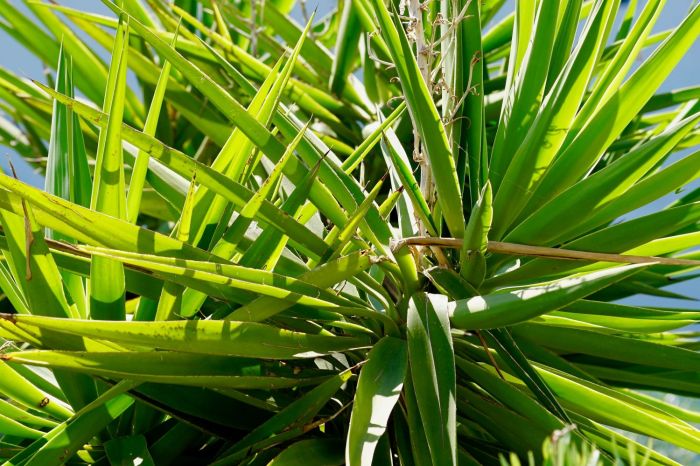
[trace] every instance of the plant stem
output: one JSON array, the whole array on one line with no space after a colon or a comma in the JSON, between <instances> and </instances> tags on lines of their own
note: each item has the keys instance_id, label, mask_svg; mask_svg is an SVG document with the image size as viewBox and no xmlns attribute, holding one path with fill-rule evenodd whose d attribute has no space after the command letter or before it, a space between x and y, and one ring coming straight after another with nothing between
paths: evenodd
<instances>
[{"instance_id":1,"label":"plant stem","mask_svg":"<svg viewBox=\"0 0 700 466\"><path fill-rule=\"evenodd\" d=\"M681 259L653 256L647 256L615 254L573 250L526 245L504 242L488 241L487 251L492 253L528 256L570 260L583 260L595 262L610 262L636 264L647 264L654 263L666 265L695 266L700 266L700 260ZM462 247L462 240L457 238L411 237L397 241L392 249L397 250L407 245L442 247L457 249Z\"/></svg>"},{"instance_id":2,"label":"plant stem","mask_svg":"<svg viewBox=\"0 0 700 466\"><path fill-rule=\"evenodd\" d=\"M425 34L423 22L423 13L421 4L419 0L409 0L408 8L411 19L411 24L409 29L414 37L416 48L416 56L417 62L422 78L430 90L432 88L431 83L429 57L429 48L425 42ZM421 142L417 131L414 127L414 160L418 161L421 169L420 186L422 194L431 210L434 205L435 201L433 194L434 190L434 182L428 158L422 153ZM426 235L426 227L420 219L417 219L419 234Z\"/></svg>"}]
</instances>

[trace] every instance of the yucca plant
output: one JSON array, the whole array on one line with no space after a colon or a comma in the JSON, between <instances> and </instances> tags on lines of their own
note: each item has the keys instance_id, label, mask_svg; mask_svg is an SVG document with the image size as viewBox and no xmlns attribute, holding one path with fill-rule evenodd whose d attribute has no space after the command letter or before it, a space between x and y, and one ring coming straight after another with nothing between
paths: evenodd
<instances>
[{"instance_id":1,"label":"yucca plant","mask_svg":"<svg viewBox=\"0 0 700 466\"><path fill-rule=\"evenodd\" d=\"M634 294L677 296L663 287L694 277L700 263L700 190L693 189L647 215L621 217L687 185L700 177L700 153L680 149L697 148L700 87L655 93L700 34L700 7L694 7L674 30L651 34L665 1L653 0L620 8L620 0L517 1L515 10L488 27L504 0L343 0L325 17L301 25L290 16L295 0L124 0L105 3L114 15L95 14L49 2L0 0L1 28L53 69L41 84L0 68L1 140L45 174L45 190L36 189L9 173L0 175L0 286L4 294L0 324L0 455L7 466L47 466L63 464L162 465L498 465L506 461L539 464L616 464L618 452L634 451L628 463L671 466L678 463L625 437L629 431L700 453L700 414L671 405L638 390L700 396L698 341L690 326L700 320L700 311L692 308L633 307L616 302ZM574 450L543 454L542 443L563 428Z\"/></svg>"},{"instance_id":2,"label":"yucca plant","mask_svg":"<svg viewBox=\"0 0 700 466\"><path fill-rule=\"evenodd\" d=\"M568 430L554 431L552 438L547 440L543 446L542 457L541 461L537 462L532 454L530 454L527 462L522 462L516 454L512 453L509 462L504 459L501 462L502 466L520 466L524 465L535 466L539 465L544 466L602 466L603 462L600 459L600 451L596 449L591 449L589 445L582 445L580 450L573 440ZM624 462L620 456L617 457L616 465L632 464L636 464L636 460L633 455L628 455L629 462Z\"/></svg>"}]
</instances>

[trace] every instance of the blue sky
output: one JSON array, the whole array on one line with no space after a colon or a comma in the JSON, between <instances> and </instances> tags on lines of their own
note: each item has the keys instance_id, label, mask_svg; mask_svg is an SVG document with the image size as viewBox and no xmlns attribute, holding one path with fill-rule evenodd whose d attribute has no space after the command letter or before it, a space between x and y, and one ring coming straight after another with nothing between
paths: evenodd
<instances>
[{"instance_id":1,"label":"blue sky","mask_svg":"<svg viewBox=\"0 0 700 466\"><path fill-rule=\"evenodd\" d=\"M36 58L14 42L10 37L0 30L0 45L3 52L0 56L0 65L22 76L41 79L43 75L42 65ZM692 49L674 70L662 87L661 91L700 84L700 42L696 42ZM678 24L693 3L693 0L669 0L656 26L657 31L668 29ZM661 305L668 306L697 307L697 303L638 296L625 301L639 305ZM61 0L59 4L105 14L109 14L105 7L95 0ZM38 174L33 172L32 168L13 157L19 169L19 175L22 180L38 186L43 186L43 178ZM667 289L700 299L700 278L685 283L672 286ZM330 0L306 0L307 11L317 8L317 14L323 17L336 3ZM636 212L635 215L640 215L672 202L673 194L659 201ZM5 148L0 159L0 164L6 169L6 155L12 155L12 150ZM301 17L298 6L295 11L296 17ZM512 7L508 5L502 11L510 11ZM700 182L695 182L692 187L700 186Z\"/></svg>"}]
</instances>

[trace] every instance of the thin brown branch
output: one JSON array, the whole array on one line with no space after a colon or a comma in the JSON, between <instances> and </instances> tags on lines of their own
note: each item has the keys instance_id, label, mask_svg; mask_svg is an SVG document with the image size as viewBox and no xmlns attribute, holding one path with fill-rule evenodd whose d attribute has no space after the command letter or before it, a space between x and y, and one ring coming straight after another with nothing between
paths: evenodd
<instances>
[{"instance_id":1,"label":"thin brown branch","mask_svg":"<svg viewBox=\"0 0 700 466\"><path fill-rule=\"evenodd\" d=\"M477 330L476 332L475 332L482 345L484 350L492 365L501 379L505 381L505 378L502 373L494 357L493 356L487 343L481 332Z\"/></svg>"},{"instance_id":2,"label":"thin brown branch","mask_svg":"<svg viewBox=\"0 0 700 466\"><path fill-rule=\"evenodd\" d=\"M535 246L504 242L489 241L487 248L489 252L501 254L538 257L568 260L580 260L594 262L607 262L637 264L645 264L656 263L666 265L693 266L700 266L700 260L696 260L649 256L604 253ZM397 250L407 245L428 246L433 246L458 249L462 247L462 240L457 238L415 237L409 237L396 242L393 249Z\"/></svg>"}]
</instances>

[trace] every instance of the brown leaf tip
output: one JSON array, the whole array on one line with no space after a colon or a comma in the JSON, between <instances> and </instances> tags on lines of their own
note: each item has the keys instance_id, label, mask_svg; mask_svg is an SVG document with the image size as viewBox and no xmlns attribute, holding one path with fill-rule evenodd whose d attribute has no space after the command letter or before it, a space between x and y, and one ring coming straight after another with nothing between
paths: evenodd
<instances>
[{"instance_id":1,"label":"brown leaf tip","mask_svg":"<svg viewBox=\"0 0 700 466\"><path fill-rule=\"evenodd\" d=\"M10 322L14 324L16 324L17 323L16 314L8 313L0 313L0 319L9 321Z\"/></svg>"}]
</instances>

